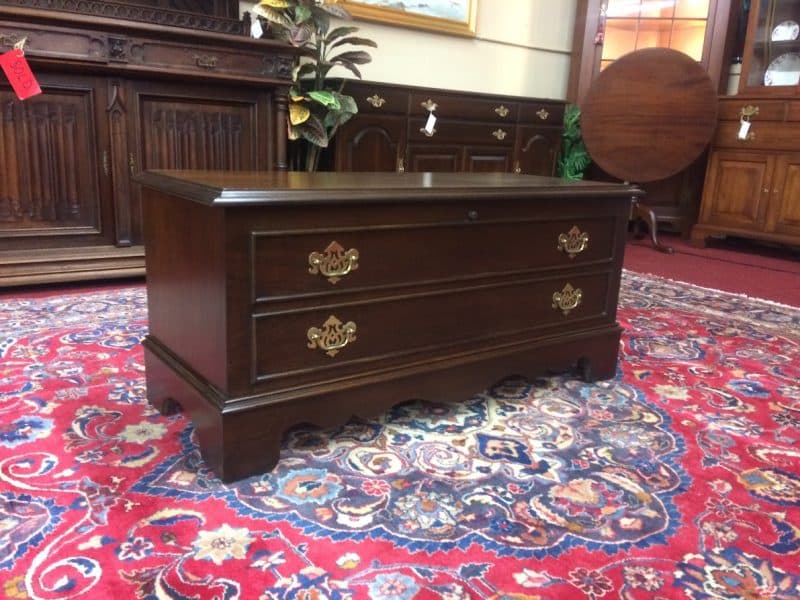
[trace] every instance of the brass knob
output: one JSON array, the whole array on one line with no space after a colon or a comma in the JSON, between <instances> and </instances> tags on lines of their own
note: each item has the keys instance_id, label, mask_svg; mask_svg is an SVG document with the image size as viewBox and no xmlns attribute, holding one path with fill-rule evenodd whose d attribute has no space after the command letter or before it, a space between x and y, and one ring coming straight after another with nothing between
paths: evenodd
<instances>
[{"instance_id":1,"label":"brass knob","mask_svg":"<svg viewBox=\"0 0 800 600\"><path fill-rule=\"evenodd\" d=\"M543 108L541 109L535 113L541 120L547 120L549 116L549 112L545 109Z\"/></svg>"},{"instance_id":2,"label":"brass knob","mask_svg":"<svg viewBox=\"0 0 800 600\"><path fill-rule=\"evenodd\" d=\"M332 315L325 321L322 328L310 327L307 331L308 342L307 347L311 349L319 349L324 351L328 356L333 357L342 349L350 343L356 341L356 324L352 321L343 324L339 319Z\"/></svg>"},{"instance_id":3,"label":"brass knob","mask_svg":"<svg viewBox=\"0 0 800 600\"><path fill-rule=\"evenodd\" d=\"M373 95L366 98L366 101L375 108L381 108L386 102L385 98L382 97L377 94L373 94Z\"/></svg>"},{"instance_id":4,"label":"brass knob","mask_svg":"<svg viewBox=\"0 0 800 600\"><path fill-rule=\"evenodd\" d=\"M434 112L438 107L437 103L433 101L433 100L429 98L425 102L421 102L420 105L428 111L430 112Z\"/></svg>"},{"instance_id":5,"label":"brass knob","mask_svg":"<svg viewBox=\"0 0 800 600\"><path fill-rule=\"evenodd\" d=\"M323 253L315 251L310 253L308 259L309 267L308 272L313 275L320 274L328 279L331 284L335 284L343 277L358 268L359 253L357 249L353 248L346 251L339 243L334 240L326 248Z\"/></svg>"},{"instance_id":6,"label":"brass knob","mask_svg":"<svg viewBox=\"0 0 800 600\"><path fill-rule=\"evenodd\" d=\"M505 117L509 114L509 110L508 108L501 104L501 105L495 108L494 112L501 117Z\"/></svg>"},{"instance_id":7,"label":"brass knob","mask_svg":"<svg viewBox=\"0 0 800 600\"><path fill-rule=\"evenodd\" d=\"M495 137L497 140L502 141L507 136L507 132L501 129L496 129L498 130L493 131L491 135Z\"/></svg>"}]
</instances>

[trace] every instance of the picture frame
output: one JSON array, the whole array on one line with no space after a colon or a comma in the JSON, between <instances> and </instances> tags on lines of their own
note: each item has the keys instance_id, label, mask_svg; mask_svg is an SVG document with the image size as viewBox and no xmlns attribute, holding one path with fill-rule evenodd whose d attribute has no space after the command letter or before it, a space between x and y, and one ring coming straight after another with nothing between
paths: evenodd
<instances>
[{"instance_id":1,"label":"picture frame","mask_svg":"<svg viewBox=\"0 0 800 600\"><path fill-rule=\"evenodd\" d=\"M395 0L337 0L354 18L386 24L413 28L459 36L474 37L476 33L477 0L429 0L417 2L399 2Z\"/></svg>"}]
</instances>

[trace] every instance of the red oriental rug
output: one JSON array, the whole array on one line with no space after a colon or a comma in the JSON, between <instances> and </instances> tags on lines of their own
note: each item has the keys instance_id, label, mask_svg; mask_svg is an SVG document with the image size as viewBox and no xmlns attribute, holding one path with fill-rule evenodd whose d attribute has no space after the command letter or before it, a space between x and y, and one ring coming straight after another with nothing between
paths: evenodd
<instances>
[{"instance_id":1,"label":"red oriental rug","mask_svg":"<svg viewBox=\"0 0 800 600\"><path fill-rule=\"evenodd\" d=\"M275 471L226 486L214 478L200 461L190 422L183 416L163 417L146 404L141 341L147 329L145 290L141 286L59 295L0 299L0 591L8 598L272 599L577 598L799 598L800 587L800 309L625 272L619 319L625 330L617 378L589 385L565 376L528 380L513 375L458 405L419 401L402 404L375 421L353 421L337 430L296 429L286 436L280 462Z\"/></svg>"}]
</instances>

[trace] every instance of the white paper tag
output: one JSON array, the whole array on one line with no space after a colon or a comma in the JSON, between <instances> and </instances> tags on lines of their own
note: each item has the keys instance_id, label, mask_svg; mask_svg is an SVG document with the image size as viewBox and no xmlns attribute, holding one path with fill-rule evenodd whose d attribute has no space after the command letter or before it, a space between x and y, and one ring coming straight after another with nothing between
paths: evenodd
<instances>
[{"instance_id":1,"label":"white paper tag","mask_svg":"<svg viewBox=\"0 0 800 600\"><path fill-rule=\"evenodd\" d=\"M438 118L432 113L430 113L426 123L423 129L429 134L433 134L435 124Z\"/></svg>"},{"instance_id":2,"label":"white paper tag","mask_svg":"<svg viewBox=\"0 0 800 600\"><path fill-rule=\"evenodd\" d=\"M263 35L263 29L260 20L256 16L251 14L251 22L250 33L252 37L258 39Z\"/></svg>"},{"instance_id":3,"label":"white paper tag","mask_svg":"<svg viewBox=\"0 0 800 600\"><path fill-rule=\"evenodd\" d=\"M738 136L737 136L739 140L746 140L752 122L740 118L740 127L738 132Z\"/></svg>"}]
</instances>

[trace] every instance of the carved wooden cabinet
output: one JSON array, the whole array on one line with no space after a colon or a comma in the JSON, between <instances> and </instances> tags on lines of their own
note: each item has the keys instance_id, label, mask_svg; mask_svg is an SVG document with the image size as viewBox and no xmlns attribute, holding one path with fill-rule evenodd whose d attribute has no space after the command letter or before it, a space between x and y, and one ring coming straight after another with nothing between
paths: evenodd
<instances>
[{"instance_id":1,"label":"carved wooden cabinet","mask_svg":"<svg viewBox=\"0 0 800 600\"><path fill-rule=\"evenodd\" d=\"M144 274L140 188L130 177L147 168L272 170L286 168L286 146L281 123L285 120L286 94L293 58L290 50L274 41L254 40L244 35L241 21L219 0L190 2L187 6L207 7L207 14L173 10L168 0L133 5L111 2L87 2L78 13L74 3L51 3L58 10L27 8L38 2L21 0L0 7L0 52L5 52L18 42L26 39L24 50L44 93L21 103L3 77L0 83L0 286L127 276ZM87 10L122 16L114 18L85 14Z\"/></svg>"},{"instance_id":2,"label":"carved wooden cabinet","mask_svg":"<svg viewBox=\"0 0 800 600\"><path fill-rule=\"evenodd\" d=\"M344 92L355 97L360 112L340 130L335 139L334 162L336 171L512 172L553 176L560 146L564 107L563 101L500 96L375 83L347 81ZM432 127L426 127L431 114L437 119Z\"/></svg>"}]
</instances>

